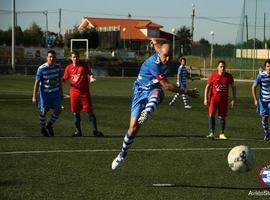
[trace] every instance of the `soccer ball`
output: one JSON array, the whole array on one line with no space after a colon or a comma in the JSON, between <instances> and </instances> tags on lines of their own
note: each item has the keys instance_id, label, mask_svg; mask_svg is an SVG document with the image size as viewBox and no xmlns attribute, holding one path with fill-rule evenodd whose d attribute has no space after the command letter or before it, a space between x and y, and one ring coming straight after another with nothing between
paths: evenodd
<instances>
[{"instance_id":1,"label":"soccer ball","mask_svg":"<svg viewBox=\"0 0 270 200\"><path fill-rule=\"evenodd\" d=\"M227 158L229 166L232 170L233 171L241 172L245 172L250 171L253 167L255 163L255 154L254 150L250 149L250 148L244 145L233 147L229 153Z\"/></svg>"}]
</instances>

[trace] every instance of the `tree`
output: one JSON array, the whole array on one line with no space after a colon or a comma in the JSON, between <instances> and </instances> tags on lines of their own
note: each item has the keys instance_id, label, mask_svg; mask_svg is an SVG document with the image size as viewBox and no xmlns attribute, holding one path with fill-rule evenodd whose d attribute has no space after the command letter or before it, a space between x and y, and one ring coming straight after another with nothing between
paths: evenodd
<instances>
[{"instance_id":1,"label":"tree","mask_svg":"<svg viewBox=\"0 0 270 200\"><path fill-rule=\"evenodd\" d=\"M25 46L43 46L45 45L45 41L44 34L39 26L34 22L33 23L28 29L27 29L23 32L24 36L24 42L23 42Z\"/></svg>"},{"instance_id":2,"label":"tree","mask_svg":"<svg viewBox=\"0 0 270 200\"><path fill-rule=\"evenodd\" d=\"M199 40L199 44L204 45L210 45L209 41L204 38L202 38Z\"/></svg>"},{"instance_id":3,"label":"tree","mask_svg":"<svg viewBox=\"0 0 270 200\"><path fill-rule=\"evenodd\" d=\"M70 47L70 40L73 39L88 39L89 43L88 44L88 48L97 48L99 43L99 39L97 31L93 28L85 29L81 31L79 30L78 26L74 26L72 32L73 33L66 33L65 36L65 45L68 47ZM85 43L77 42L73 44L74 48L85 48Z\"/></svg>"},{"instance_id":4,"label":"tree","mask_svg":"<svg viewBox=\"0 0 270 200\"><path fill-rule=\"evenodd\" d=\"M4 31L1 30L0 33L0 45L3 45L4 44L8 46L11 46L12 40L12 30L11 26L8 30ZM15 37L16 45L19 45L23 43L23 33L20 27L18 26L16 27L15 28L15 33L16 39Z\"/></svg>"},{"instance_id":5,"label":"tree","mask_svg":"<svg viewBox=\"0 0 270 200\"><path fill-rule=\"evenodd\" d=\"M191 33L190 28L188 28L185 26L183 26L183 27L178 30L177 29L176 36L177 36L176 39L176 44L178 44L183 47L183 51L185 52L183 52L186 56L186 54L190 54L191 52L191 40L192 36Z\"/></svg>"}]
</instances>

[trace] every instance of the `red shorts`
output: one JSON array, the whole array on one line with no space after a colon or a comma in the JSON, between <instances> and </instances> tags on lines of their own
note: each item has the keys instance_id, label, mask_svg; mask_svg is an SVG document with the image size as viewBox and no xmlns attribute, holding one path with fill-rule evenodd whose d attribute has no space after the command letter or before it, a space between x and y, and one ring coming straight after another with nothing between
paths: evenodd
<instances>
[{"instance_id":1,"label":"red shorts","mask_svg":"<svg viewBox=\"0 0 270 200\"><path fill-rule=\"evenodd\" d=\"M70 91L70 106L71 112L76 113L81 111L84 112L89 112L93 111L93 104L91 94L88 92L84 92Z\"/></svg>"},{"instance_id":2,"label":"red shorts","mask_svg":"<svg viewBox=\"0 0 270 200\"><path fill-rule=\"evenodd\" d=\"M228 102L227 98L226 100L216 100L215 98L211 98L209 106L209 116L214 116L218 110L218 116L224 118L227 116L228 110Z\"/></svg>"}]
</instances>

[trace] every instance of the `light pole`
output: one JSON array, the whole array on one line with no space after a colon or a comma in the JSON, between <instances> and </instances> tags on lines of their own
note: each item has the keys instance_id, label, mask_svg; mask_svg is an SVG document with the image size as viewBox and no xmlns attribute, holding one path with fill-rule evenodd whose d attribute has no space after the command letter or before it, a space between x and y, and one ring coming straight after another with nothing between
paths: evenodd
<instances>
[{"instance_id":1,"label":"light pole","mask_svg":"<svg viewBox=\"0 0 270 200\"><path fill-rule=\"evenodd\" d=\"M214 32L212 31L210 32L211 38L211 48L210 61L210 68L212 68L213 58L213 50L214 36Z\"/></svg>"},{"instance_id":2,"label":"light pole","mask_svg":"<svg viewBox=\"0 0 270 200\"><path fill-rule=\"evenodd\" d=\"M171 33L172 31L173 37L173 53L172 57L174 58L175 54L175 38L176 28L172 28Z\"/></svg>"},{"instance_id":3,"label":"light pole","mask_svg":"<svg viewBox=\"0 0 270 200\"><path fill-rule=\"evenodd\" d=\"M125 45L125 34L126 28L123 28L122 31L123 31L123 35L124 45L124 50L126 48Z\"/></svg>"}]
</instances>

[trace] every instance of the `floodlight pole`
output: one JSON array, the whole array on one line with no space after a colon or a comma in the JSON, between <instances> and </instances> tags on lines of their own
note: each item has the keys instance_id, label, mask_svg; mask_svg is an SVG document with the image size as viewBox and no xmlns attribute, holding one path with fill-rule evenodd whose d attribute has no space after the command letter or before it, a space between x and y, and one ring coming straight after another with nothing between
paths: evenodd
<instances>
[{"instance_id":1,"label":"floodlight pole","mask_svg":"<svg viewBox=\"0 0 270 200\"><path fill-rule=\"evenodd\" d=\"M15 38L15 16L16 18L15 14L16 16L15 5L15 0L12 0L12 49L11 62L12 72L15 72L15 41L16 43Z\"/></svg>"},{"instance_id":2,"label":"floodlight pole","mask_svg":"<svg viewBox=\"0 0 270 200\"><path fill-rule=\"evenodd\" d=\"M212 31L210 32L211 38L211 48L210 61L210 68L212 68L213 60L213 50L214 36L214 32Z\"/></svg>"},{"instance_id":3,"label":"floodlight pole","mask_svg":"<svg viewBox=\"0 0 270 200\"><path fill-rule=\"evenodd\" d=\"M174 58L175 56L175 38L176 28L172 28L171 33L172 31L173 37L173 53L172 57Z\"/></svg>"}]
</instances>

